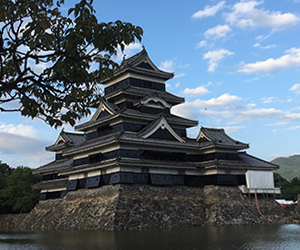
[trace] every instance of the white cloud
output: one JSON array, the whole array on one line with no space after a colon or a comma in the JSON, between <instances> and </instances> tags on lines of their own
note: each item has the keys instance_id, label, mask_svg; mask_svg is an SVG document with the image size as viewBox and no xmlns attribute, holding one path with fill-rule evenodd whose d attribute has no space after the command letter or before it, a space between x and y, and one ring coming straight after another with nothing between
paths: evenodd
<instances>
[{"instance_id":1,"label":"white cloud","mask_svg":"<svg viewBox=\"0 0 300 250\"><path fill-rule=\"evenodd\" d=\"M284 120L291 121L289 122L300 120L300 113L289 113L291 114L287 114L284 116Z\"/></svg>"},{"instance_id":2,"label":"white cloud","mask_svg":"<svg viewBox=\"0 0 300 250\"><path fill-rule=\"evenodd\" d=\"M140 43L132 43L128 45L125 45L125 48L123 53L122 54L121 49L119 46L117 52L117 56L115 56L114 60L117 62L121 62L125 55L125 58L128 58L132 56L142 49L142 44Z\"/></svg>"},{"instance_id":3,"label":"white cloud","mask_svg":"<svg viewBox=\"0 0 300 250\"><path fill-rule=\"evenodd\" d=\"M180 82L177 82L175 85L176 89L177 88L180 86Z\"/></svg>"},{"instance_id":4,"label":"white cloud","mask_svg":"<svg viewBox=\"0 0 300 250\"><path fill-rule=\"evenodd\" d=\"M270 58L264 61L259 61L254 63L244 64L241 67L237 72L250 74L251 73L262 72L271 73L279 70L296 66L300 66L300 48L292 48L288 50L287 50L285 55L282 56L276 59Z\"/></svg>"},{"instance_id":5,"label":"white cloud","mask_svg":"<svg viewBox=\"0 0 300 250\"><path fill-rule=\"evenodd\" d=\"M32 167L33 165L36 166L46 163L53 159L53 153L45 152L45 146L51 145L52 142L38 138L30 137L25 136L14 133L9 133L11 132L0 132L0 151L1 155L6 156L5 158L11 160L6 160L6 162L14 167L20 166L20 165Z\"/></svg>"},{"instance_id":6,"label":"white cloud","mask_svg":"<svg viewBox=\"0 0 300 250\"><path fill-rule=\"evenodd\" d=\"M209 60L208 64L209 66L208 71L210 72L214 72L219 63L224 57L229 55L233 55L234 53L229 51L225 49L218 49L220 50L215 50L207 52L203 57L204 59L208 59Z\"/></svg>"},{"instance_id":7,"label":"white cloud","mask_svg":"<svg viewBox=\"0 0 300 250\"><path fill-rule=\"evenodd\" d=\"M207 46L207 42L204 40L203 40L197 44L196 48L206 47Z\"/></svg>"},{"instance_id":8,"label":"white cloud","mask_svg":"<svg viewBox=\"0 0 300 250\"><path fill-rule=\"evenodd\" d=\"M286 13L282 14L279 12L271 11L273 12L262 9L255 8L264 2L262 1L259 2L255 1L242 1L235 4L232 9L233 11L227 14L226 18L226 22L233 26L238 27L242 29L259 27L263 27L270 28L274 31L283 30L297 25L300 19L295 15L291 13Z\"/></svg>"},{"instance_id":9,"label":"white cloud","mask_svg":"<svg viewBox=\"0 0 300 250\"><path fill-rule=\"evenodd\" d=\"M208 100L203 100L197 99L194 101L190 102L186 102L182 104L176 106L172 108L172 113L178 115L195 119L196 116L197 118L200 114L205 115L215 115L219 113L218 109L224 109L230 105L234 102L241 100L241 98L235 95L230 95L227 93L224 94L216 98L212 98Z\"/></svg>"},{"instance_id":10,"label":"white cloud","mask_svg":"<svg viewBox=\"0 0 300 250\"><path fill-rule=\"evenodd\" d=\"M5 125L7 124L1 124L0 127L0 132L1 132L18 135L29 137L36 137L37 131L31 126L21 124L14 126L16 125L11 124Z\"/></svg>"},{"instance_id":11,"label":"white cloud","mask_svg":"<svg viewBox=\"0 0 300 250\"><path fill-rule=\"evenodd\" d=\"M171 84L167 83L165 84L167 89L171 88Z\"/></svg>"},{"instance_id":12,"label":"white cloud","mask_svg":"<svg viewBox=\"0 0 300 250\"><path fill-rule=\"evenodd\" d=\"M295 94L299 95L300 93L300 84L298 83L299 84L294 84L290 89L291 92L292 90Z\"/></svg>"},{"instance_id":13,"label":"white cloud","mask_svg":"<svg viewBox=\"0 0 300 250\"><path fill-rule=\"evenodd\" d=\"M230 133L228 134L233 133L234 133L238 131L239 130L245 128L242 126L225 126L224 129L226 132L226 133Z\"/></svg>"},{"instance_id":14,"label":"white cloud","mask_svg":"<svg viewBox=\"0 0 300 250\"><path fill-rule=\"evenodd\" d=\"M286 114L282 117L279 119L281 120L273 124L268 124L268 126L280 126L290 124L294 122L298 122L300 119L300 113L290 113Z\"/></svg>"},{"instance_id":15,"label":"white cloud","mask_svg":"<svg viewBox=\"0 0 300 250\"><path fill-rule=\"evenodd\" d=\"M208 39L214 39L222 38L226 37L227 34L233 30L227 25L218 25L213 28L207 30L204 34L205 38Z\"/></svg>"},{"instance_id":16,"label":"white cloud","mask_svg":"<svg viewBox=\"0 0 300 250\"><path fill-rule=\"evenodd\" d=\"M271 49L276 47L276 45L274 44L272 45L262 46L258 43L256 43L252 46L254 47L264 49Z\"/></svg>"},{"instance_id":17,"label":"white cloud","mask_svg":"<svg viewBox=\"0 0 300 250\"><path fill-rule=\"evenodd\" d=\"M161 70L169 72L174 72L174 61L172 60L167 60L163 62L162 62L159 67Z\"/></svg>"},{"instance_id":18,"label":"white cloud","mask_svg":"<svg viewBox=\"0 0 300 250\"><path fill-rule=\"evenodd\" d=\"M182 92L185 94L187 94L193 96L198 96L203 95L209 93L209 92L205 87L201 86L198 87L194 89L191 89L187 88Z\"/></svg>"},{"instance_id":19,"label":"white cloud","mask_svg":"<svg viewBox=\"0 0 300 250\"><path fill-rule=\"evenodd\" d=\"M269 36L268 35L264 36L260 35L261 36L257 36L255 39L261 42L268 38Z\"/></svg>"},{"instance_id":20,"label":"white cloud","mask_svg":"<svg viewBox=\"0 0 300 250\"><path fill-rule=\"evenodd\" d=\"M177 74L173 77L175 78L173 79L178 78L182 77L186 75L185 73L180 73L182 74Z\"/></svg>"},{"instance_id":21,"label":"white cloud","mask_svg":"<svg viewBox=\"0 0 300 250\"><path fill-rule=\"evenodd\" d=\"M192 18L201 18L206 17L213 16L220 10L225 6L225 1L222 1L213 6L210 6L206 5L204 9L197 12L192 15Z\"/></svg>"},{"instance_id":22,"label":"white cloud","mask_svg":"<svg viewBox=\"0 0 300 250\"><path fill-rule=\"evenodd\" d=\"M296 130L300 129L300 125L299 125L297 126L296 126L288 128L288 130Z\"/></svg>"},{"instance_id":23,"label":"white cloud","mask_svg":"<svg viewBox=\"0 0 300 250\"><path fill-rule=\"evenodd\" d=\"M262 97L262 102L265 103L273 103L277 101L277 98L275 97L264 97L263 99Z\"/></svg>"},{"instance_id":24,"label":"white cloud","mask_svg":"<svg viewBox=\"0 0 300 250\"><path fill-rule=\"evenodd\" d=\"M254 107L257 105L253 104L247 104L249 105L245 105L227 108L226 110L222 112L223 117L226 118L231 118L234 120L228 124L234 124L239 123L245 121L251 121L263 118L272 118L282 113L282 111L281 110L277 110L274 108L264 109L266 108L255 109Z\"/></svg>"}]
</instances>

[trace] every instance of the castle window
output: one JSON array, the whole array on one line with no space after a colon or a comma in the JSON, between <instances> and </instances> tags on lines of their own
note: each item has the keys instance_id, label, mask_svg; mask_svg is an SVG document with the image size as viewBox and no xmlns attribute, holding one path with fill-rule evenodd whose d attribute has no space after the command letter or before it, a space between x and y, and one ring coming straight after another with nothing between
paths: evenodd
<instances>
[{"instance_id":1,"label":"castle window","mask_svg":"<svg viewBox=\"0 0 300 250\"><path fill-rule=\"evenodd\" d=\"M103 159L104 158L102 153L97 153L99 154L90 155L89 158L89 164L98 163L96 162L101 162Z\"/></svg>"},{"instance_id":2,"label":"castle window","mask_svg":"<svg viewBox=\"0 0 300 250\"><path fill-rule=\"evenodd\" d=\"M101 136L109 133L109 126L104 126L102 127L101 127L97 129L98 136Z\"/></svg>"}]
</instances>

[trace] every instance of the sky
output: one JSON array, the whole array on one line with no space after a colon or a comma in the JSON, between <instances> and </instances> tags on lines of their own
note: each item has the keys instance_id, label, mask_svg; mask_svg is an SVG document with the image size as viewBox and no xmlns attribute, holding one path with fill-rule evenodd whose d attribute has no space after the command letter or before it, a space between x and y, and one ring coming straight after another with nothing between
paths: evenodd
<instances>
[{"instance_id":1,"label":"sky","mask_svg":"<svg viewBox=\"0 0 300 250\"><path fill-rule=\"evenodd\" d=\"M129 45L124 52L127 58L141 51L143 45L154 64L162 70L174 73L174 78L166 82L168 92L185 98L185 103L172 108L172 113L198 121L199 126L188 130L188 137L195 138L198 134L201 126L206 127L222 128L234 139L251 144L247 153L268 161L280 156L286 157L300 153L300 45L300 0L233 1L195 0L156 0L146 1L130 0L126 1L113 0L109 1L94 1L94 6L98 20L104 22L120 20L143 27L144 33L142 42ZM35 168L54 160L54 153L45 151L45 147L54 144L61 130L52 128L41 120L25 118L16 113L0 113L0 160L14 167L23 165ZM67 0L64 9L72 7L73 1ZM65 131L75 131L68 125L64 125ZM79 124L92 118L87 116L76 124ZM118 63L124 55L120 54L115 59Z\"/></svg>"}]
</instances>

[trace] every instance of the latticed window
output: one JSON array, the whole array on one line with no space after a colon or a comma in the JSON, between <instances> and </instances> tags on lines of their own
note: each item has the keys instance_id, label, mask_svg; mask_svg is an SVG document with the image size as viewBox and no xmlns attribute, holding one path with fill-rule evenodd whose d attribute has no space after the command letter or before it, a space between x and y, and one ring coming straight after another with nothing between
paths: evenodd
<instances>
[{"instance_id":1,"label":"latticed window","mask_svg":"<svg viewBox=\"0 0 300 250\"><path fill-rule=\"evenodd\" d=\"M109 126L104 126L102 127L101 127L97 129L98 136L101 136L109 133Z\"/></svg>"},{"instance_id":2,"label":"latticed window","mask_svg":"<svg viewBox=\"0 0 300 250\"><path fill-rule=\"evenodd\" d=\"M104 158L102 153L97 153L99 154L90 155L89 158L89 164L95 163L97 162L101 162L103 159Z\"/></svg>"}]
</instances>

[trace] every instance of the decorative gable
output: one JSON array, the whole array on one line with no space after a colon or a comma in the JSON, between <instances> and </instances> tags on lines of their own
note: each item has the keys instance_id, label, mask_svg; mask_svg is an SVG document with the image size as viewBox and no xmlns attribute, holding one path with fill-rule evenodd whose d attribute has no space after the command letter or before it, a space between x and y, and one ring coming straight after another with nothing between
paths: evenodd
<instances>
[{"instance_id":1,"label":"decorative gable","mask_svg":"<svg viewBox=\"0 0 300 250\"><path fill-rule=\"evenodd\" d=\"M116 112L110 104L106 101L102 99L102 100L97 110L94 115L91 119L92 123L93 122L101 118L109 117L110 116L116 114Z\"/></svg>"},{"instance_id":2,"label":"decorative gable","mask_svg":"<svg viewBox=\"0 0 300 250\"><path fill-rule=\"evenodd\" d=\"M186 142L172 129L172 128L168 123L164 116L161 116L161 117L142 130L138 135L139 136L142 138L146 138L157 137L157 135L163 136L161 135L164 134L163 137L166 137L160 139L166 139L170 138L170 136L174 138L178 141L184 143Z\"/></svg>"},{"instance_id":3,"label":"decorative gable","mask_svg":"<svg viewBox=\"0 0 300 250\"><path fill-rule=\"evenodd\" d=\"M204 142L211 141L201 130L198 136L197 135L196 141L200 142Z\"/></svg>"},{"instance_id":4,"label":"decorative gable","mask_svg":"<svg viewBox=\"0 0 300 250\"><path fill-rule=\"evenodd\" d=\"M145 106L154 108L163 109L170 109L172 106L169 104L163 99L157 96L156 97L154 93L153 96L149 96L142 99L135 103L134 105L139 107L140 106Z\"/></svg>"}]
</instances>

